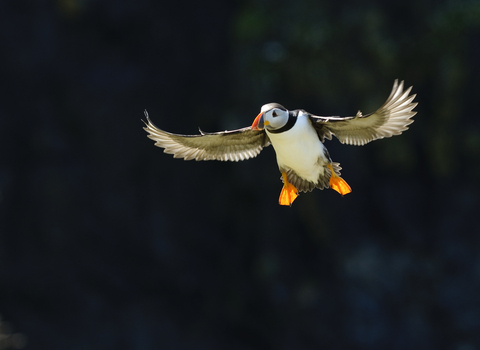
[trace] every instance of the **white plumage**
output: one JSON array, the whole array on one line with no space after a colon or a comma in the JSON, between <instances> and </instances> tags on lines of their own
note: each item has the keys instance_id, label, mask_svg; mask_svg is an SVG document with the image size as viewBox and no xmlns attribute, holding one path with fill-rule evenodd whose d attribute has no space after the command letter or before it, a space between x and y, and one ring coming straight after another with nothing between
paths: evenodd
<instances>
[{"instance_id":1,"label":"white plumage","mask_svg":"<svg viewBox=\"0 0 480 350\"><path fill-rule=\"evenodd\" d=\"M295 124L288 132L276 133L270 133L267 128L266 132L276 152L277 160L280 169L291 169L295 171L296 175L310 182L316 183L321 175L323 177L325 169L324 165L329 163L329 159L325 156L325 147L319 138L308 117L305 113L300 112L298 116Z\"/></svg>"}]
</instances>

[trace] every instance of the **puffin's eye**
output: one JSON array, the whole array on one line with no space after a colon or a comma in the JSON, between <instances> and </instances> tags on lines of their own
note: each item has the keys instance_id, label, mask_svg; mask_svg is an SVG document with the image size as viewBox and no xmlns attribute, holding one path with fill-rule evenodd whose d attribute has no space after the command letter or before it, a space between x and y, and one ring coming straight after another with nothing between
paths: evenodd
<instances>
[{"instance_id":1,"label":"puffin's eye","mask_svg":"<svg viewBox=\"0 0 480 350\"><path fill-rule=\"evenodd\" d=\"M278 115L276 111L273 111L272 114L273 117L277 117Z\"/></svg>"}]
</instances>

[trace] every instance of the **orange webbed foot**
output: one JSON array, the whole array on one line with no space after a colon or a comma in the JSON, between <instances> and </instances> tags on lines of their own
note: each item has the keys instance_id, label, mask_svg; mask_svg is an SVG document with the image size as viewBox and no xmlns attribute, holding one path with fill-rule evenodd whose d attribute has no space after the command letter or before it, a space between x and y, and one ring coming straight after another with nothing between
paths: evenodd
<instances>
[{"instance_id":1,"label":"orange webbed foot","mask_svg":"<svg viewBox=\"0 0 480 350\"><path fill-rule=\"evenodd\" d=\"M329 187L341 194L342 196L351 192L351 188L345 180L337 175L335 173L331 165L329 164L328 166L331 171L331 176L329 182Z\"/></svg>"},{"instance_id":2,"label":"orange webbed foot","mask_svg":"<svg viewBox=\"0 0 480 350\"><path fill-rule=\"evenodd\" d=\"M294 186L288 182L287 178L286 173L282 173L282 176L284 181L284 185L281 192L279 199L279 203L280 205L291 206L293 202L298 196L298 191L295 186Z\"/></svg>"}]
</instances>

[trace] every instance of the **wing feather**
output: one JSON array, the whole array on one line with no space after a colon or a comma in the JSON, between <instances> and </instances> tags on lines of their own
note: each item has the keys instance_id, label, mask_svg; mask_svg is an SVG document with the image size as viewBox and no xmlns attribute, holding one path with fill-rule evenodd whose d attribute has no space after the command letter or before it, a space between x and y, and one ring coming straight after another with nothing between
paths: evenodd
<instances>
[{"instance_id":1,"label":"wing feather","mask_svg":"<svg viewBox=\"0 0 480 350\"><path fill-rule=\"evenodd\" d=\"M375 112L364 116L359 110L356 116L344 117L331 117L311 116L313 124L322 140L331 137L332 134L338 138L340 142L353 145L363 145L374 140L401 134L413 121L411 118L417 113L413 110L417 104L412 102L416 95L410 95L412 86L403 92L404 81L399 83L395 80L391 93L384 104Z\"/></svg>"},{"instance_id":2,"label":"wing feather","mask_svg":"<svg viewBox=\"0 0 480 350\"><path fill-rule=\"evenodd\" d=\"M153 124L150 119L146 110L145 115L147 119L145 130L149 133L148 137L155 141L155 145L164 149L164 153L173 154L174 158L183 158L186 160L201 160L240 161L255 157L260 153L262 149L270 144L268 137L263 130L253 130L249 127L228 131L212 133L206 133L200 130L200 135L183 135L170 133L160 129Z\"/></svg>"}]
</instances>

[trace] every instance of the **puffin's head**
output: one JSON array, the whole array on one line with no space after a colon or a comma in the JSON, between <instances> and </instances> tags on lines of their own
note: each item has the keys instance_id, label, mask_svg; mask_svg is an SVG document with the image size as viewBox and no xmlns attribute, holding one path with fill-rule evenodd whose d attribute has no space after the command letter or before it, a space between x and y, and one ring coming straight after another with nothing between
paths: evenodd
<instances>
[{"instance_id":1,"label":"puffin's head","mask_svg":"<svg viewBox=\"0 0 480 350\"><path fill-rule=\"evenodd\" d=\"M268 130L273 130L278 129L284 126L288 122L289 114L285 107L277 103L268 103L270 104L263 105L259 114L255 119L251 127L254 130L260 130L265 128Z\"/></svg>"}]
</instances>

